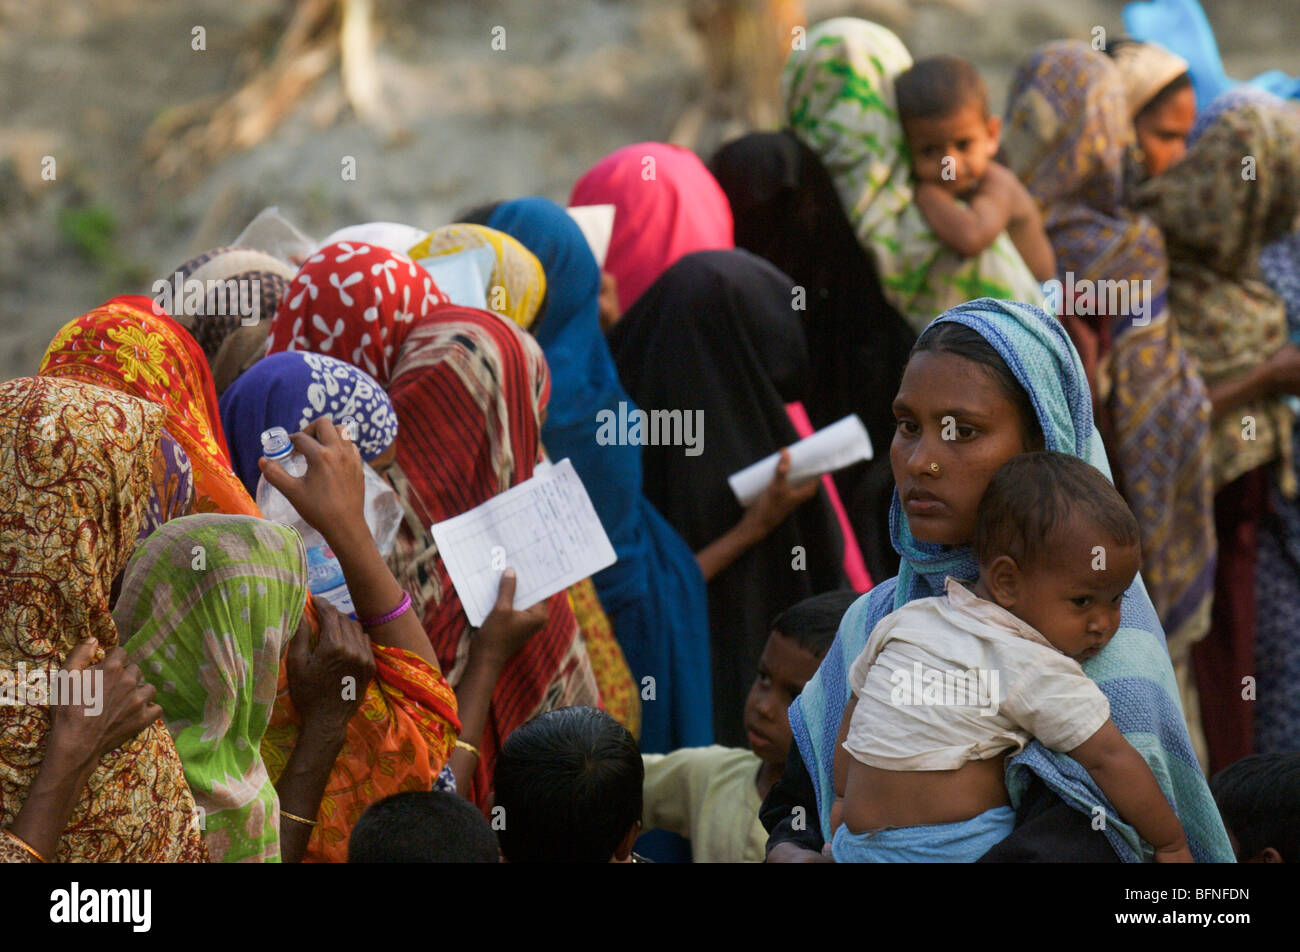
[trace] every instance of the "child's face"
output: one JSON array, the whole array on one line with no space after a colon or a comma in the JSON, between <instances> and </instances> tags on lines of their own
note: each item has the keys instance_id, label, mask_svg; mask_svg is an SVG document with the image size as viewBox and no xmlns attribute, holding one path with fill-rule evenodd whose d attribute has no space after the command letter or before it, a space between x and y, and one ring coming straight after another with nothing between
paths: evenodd
<instances>
[{"instance_id":1,"label":"child's face","mask_svg":"<svg viewBox=\"0 0 1300 952\"><path fill-rule=\"evenodd\" d=\"M1100 652L1119 629L1122 598L1139 570L1140 551L1137 545L1120 546L1077 522L1059 533L1052 546L1053 554L1041 564L1020 572L1015 584L1014 605L1003 605L1019 618L1037 629L1051 644L1076 661L1084 661Z\"/></svg>"},{"instance_id":2,"label":"child's face","mask_svg":"<svg viewBox=\"0 0 1300 952\"><path fill-rule=\"evenodd\" d=\"M917 182L938 184L955 196L966 195L978 185L999 147L1001 120L995 116L985 117L979 105L967 105L946 116L910 119L904 123L904 130L912 160L913 169Z\"/></svg>"},{"instance_id":3,"label":"child's face","mask_svg":"<svg viewBox=\"0 0 1300 952\"><path fill-rule=\"evenodd\" d=\"M787 715L788 707L817 669L821 659L799 645L798 641L774 630L769 637L758 665L758 674L749 692L745 706L744 723L751 749L767 764L784 765L792 737Z\"/></svg>"}]
</instances>

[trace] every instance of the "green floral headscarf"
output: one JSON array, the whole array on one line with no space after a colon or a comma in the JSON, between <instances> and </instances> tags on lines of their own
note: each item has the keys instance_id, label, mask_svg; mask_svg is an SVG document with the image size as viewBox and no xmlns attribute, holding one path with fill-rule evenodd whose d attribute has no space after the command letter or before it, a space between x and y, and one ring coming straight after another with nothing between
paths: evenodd
<instances>
[{"instance_id":1,"label":"green floral headscarf","mask_svg":"<svg viewBox=\"0 0 1300 952\"><path fill-rule=\"evenodd\" d=\"M258 748L271 715L282 654L301 621L307 593L306 561L302 541L294 530L248 516L204 515L175 519L163 525L139 547L129 563L114 617L120 631L131 634L124 647L154 687L196 803L204 812L204 837L211 860L221 862L279 862L279 800Z\"/></svg>"},{"instance_id":2,"label":"green floral headscarf","mask_svg":"<svg viewBox=\"0 0 1300 952\"><path fill-rule=\"evenodd\" d=\"M893 79L912 65L912 58L900 40L884 27L854 18L835 18L819 24L808 33L805 48L791 53L781 80L787 120L796 135L821 157L862 246L873 256L885 294L918 332L943 310L971 299L989 297L1044 304L1042 289L1005 233L977 257L964 258L940 243L914 201L910 160L895 103Z\"/></svg>"}]
</instances>

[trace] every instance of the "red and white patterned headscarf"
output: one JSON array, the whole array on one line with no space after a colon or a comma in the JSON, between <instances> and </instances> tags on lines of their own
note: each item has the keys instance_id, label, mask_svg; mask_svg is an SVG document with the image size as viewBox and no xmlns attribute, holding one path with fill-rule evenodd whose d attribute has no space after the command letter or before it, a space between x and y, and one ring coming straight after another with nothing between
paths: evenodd
<instances>
[{"instance_id":1,"label":"red and white patterned headscarf","mask_svg":"<svg viewBox=\"0 0 1300 952\"><path fill-rule=\"evenodd\" d=\"M423 267L405 256L375 245L341 241L323 248L305 262L283 295L268 336L267 354L289 350L303 350L326 354L360 367L386 386L390 378L394 359L414 321L427 315L433 307L450 302Z\"/></svg>"}]
</instances>

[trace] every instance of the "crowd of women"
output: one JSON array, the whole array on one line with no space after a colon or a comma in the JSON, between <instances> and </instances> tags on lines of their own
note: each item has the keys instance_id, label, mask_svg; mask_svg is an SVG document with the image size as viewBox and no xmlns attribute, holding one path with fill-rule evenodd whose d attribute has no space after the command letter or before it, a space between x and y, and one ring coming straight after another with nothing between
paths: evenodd
<instances>
[{"instance_id":1,"label":"crowd of women","mask_svg":"<svg viewBox=\"0 0 1300 952\"><path fill-rule=\"evenodd\" d=\"M784 69L785 128L732 141L708 161L662 143L629 144L600 160L574 184L569 204L616 207L604 271L566 209L542 197L479 206L433 232L379 223L348 228L291 261L261 247L219 247L179 266L180 280L233 280L256 288L260 319L125 294L87 312L59 330L32 376L0 383L0 666L100 672L104 712L92 719L68 703L0 705L0 857L16 860L345 860L349 832L369 805L397 791L451 789L488 811L495 751L517 726L558 706L601 705L638 736L643 752L746 742L741 711L773 618L805 597L849 586L865 594L846 615L835 644L789 713L795 746L768 803L774 860L819 851L829 829L830 771L850 665L880 616L974 574L968 536L919 543L898 500L893 403L918 334L935 319L962 324L978 339L953 350L1012 379L1022 443L1083 457L1113 478L1141 525L1142 572L1124 599L1122 637L1083 667L1108 696L1115 723L1149 761L1199 860L1232 858L1204 776L1252 753L1289 749L1300 734L1300 650L1288 623L1300 598L1300 511L1291 449L1300 370L1300 112L1263 91L1230 91L1197 114L1185 62L1155 46L1054 42L1029 54L1012 84L1000 157L1037 201L1064 286L1121 282L1138 290L1126 309L1059 299L1051 316L1014 248L963 259L939 243L916 208L891 84L912 60L893 33L861 20L835 19L814 27ZM527 610L514 610L508 572L493 613L473 629L430 528L530 478L543 458L572 460L618 557L612 566ZM1012 800L1039 804L1006 843L1005 857L1137 858L1132 841L1084 835L1101 793L1069 758L1032 743L1007 766ZM757 501L742 509L726 477L849 413L863 419L877 456L801 486L786 480L787 461ZM339 556L360 624L308 596L308 561L297 533L264 519L255 500L260 479L273 483ZM600 413L624 408L703 410L705 450L597 441ZM971 512L996 466L971 432L955 442L934 487ZM404 515L391 556L380 557L363 521L363 459L398 493ZM300 480L262 459L261 433L282 425L310 465ZM351 441L333 425L355 420Z\"/></svg>"}]
</instances>

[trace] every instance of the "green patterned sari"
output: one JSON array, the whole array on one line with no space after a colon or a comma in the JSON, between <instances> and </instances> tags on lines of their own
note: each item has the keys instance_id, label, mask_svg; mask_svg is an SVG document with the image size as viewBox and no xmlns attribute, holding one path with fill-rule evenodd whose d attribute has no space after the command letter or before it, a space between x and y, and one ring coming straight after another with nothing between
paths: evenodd
<instances>
[{"instance_id":1,"label":"green patterned sari","mask_svg":"<svg viewBox=\"0 0 1300 952\"><path fill-rule=\"evenodd\" d=\"M130 634L124 648L153 686L203 820L204 838L211 860L218 862L279 862L279 801L258 749L272 712L282 653L299 626L308 590L303 544L295 531L248 516L200 515L171 520L154 533L134 552L113 617L123 635Z\"/></svg>"},{"instance_id":2,"label":"green patterned sari","mask_svg":"<svg viewBox=\"0 0 1300 952\"><path fill-rule=\"evenodd\" d=\"M966 259L940 243L914 201L910 161L894 98L893 79L912 65L912 58L900 40L884 27L854 18L835 18L815 26L806 37L806 49L793 51L785 67L782 83L788 125L819 156L830 175L859 240L875 262L885 294L918 333L939 313L962 302L982 297L1017 300L1042 306L1043 291L1005 232L980 255Z\"/></svg>"}]
</instances>

